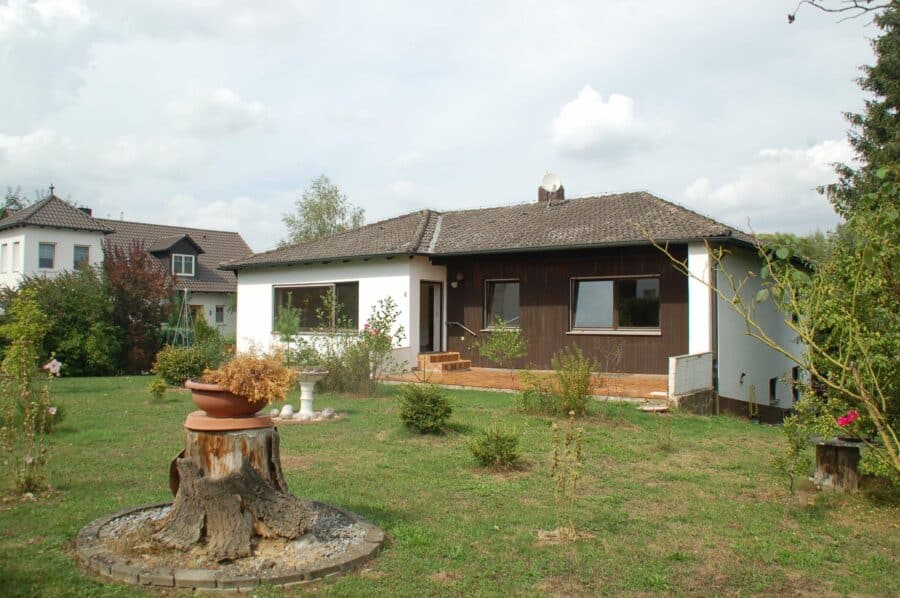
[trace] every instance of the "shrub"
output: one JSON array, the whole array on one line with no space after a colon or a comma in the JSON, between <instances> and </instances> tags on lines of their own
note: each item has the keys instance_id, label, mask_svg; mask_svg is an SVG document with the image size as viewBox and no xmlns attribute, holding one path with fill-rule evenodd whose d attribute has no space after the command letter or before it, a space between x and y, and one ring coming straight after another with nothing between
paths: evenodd
<instances>
[{"instance_id":1,"label":"shrub","mask_svg":"<svg viewBox=\"0 0 900 598\"><path fill-rule=\"evenodd\" d=\"M148 384L147 388L148 392L157 400L161 399L168 387L166 383L161 377L156 377Z\"/></svg>"},{"instance_id":2,"label":"shrub","mask_svg":"<svg viewBox=\"0 0 900 598\"><path fill-rule=\"evenodd\" d=\"M509 327L502 319L497 318L492 325L491 330L486 336L485 340L476 343L476 348L483 357L500 368L509 368L513 361L527 354L527 342L520 329Z\"/></svg>"},{"instance_id":3,"label":"shrub","mask_svg":"<svg viewBox=\"0 0 900 598\"><path fill-rule=\"evenodd\" d=\"M591 373L591 363L577 346L571 346L562 350L551 359L551 364L556 373L556 377L559 384L560 401L557 410L557 416L574 412L576 417L584 415L587 409L592 384Z\"/></svg>"},{"instance_id":4,"label":"shrub","mask_svg":"<svg viewBox=\"0 0 900 598\"><path fill-rule=\"evenodd\" d=\"M218 330L206 322L205 318L199 316L194 323L195 345L199 350L202 356L202 360L206 368L210 369L219 367L225 359L226 352L223 340Z\"/></svg>"},{"instance_id":5,"label":"shrub","mask_svg":"<svg viewBox=\"0 0 900 598\"><path fill-rule=\"evenodd\" d=\"M48 406L46 416L43 420L43 431L46 433L51 433L56 427L60 425L65 418L66 411L63 405L57 403L53 405Z\"/></svg>"},{"instance_id":6,"label":"shrub","mask_svg":"<svg viewBox=\"0 0 900 598\"><path fill-rule=\"evenodd\" d=\"M506 429L495 423L490 426L481 430L476 437L467 441L467 448L480 465L497 469L512 469L518 466L521 455L519 448L519 432L516 428Z\"/></svg>"},{"instance_id":7,"label":"shrub","mask_svg":"<svg viewBox=\"0 0 900 598\"><path fill-rule=\"evenodd\" d=\"M52 278L42 276L26 277L21 283L18 291L12 291L3 298L5 302L12 300L25 289L32 289L42 311L47 315L48 329L38 349L41 354L55 353L66 365L65 374L78 376L111 374L118 367L121 331L112 323L113 305L101 276L92 267L80 267L74 271L65 271Z\"/></svg>"},{"instance_id":8,"label":"shrub","mask_svg":"<svg viewBox=\"0 0 900 598\"><path fill-rule=\"evenodd\" d=\"M199 346L183 347L168 345L158 353L152 371L171 386L182 386L187 379L199 378L210 365L203 351Z\"/></svg>"},{"instance_id":9,"label":"shrub","mask_svg":"<svg viewBox=\"0 0 900 598\"><path fill-rule=\"evenodd\" d=\"M295 373L286 367L280 358L272 356L259 356L251 354L242 354L214 370L206 370L203 375L203 381L220 385L235 394L246 397L250 403L261 405L284 401L288 391L295 380Z\"/></svg>"},{"instance_id":10,"label":"shrub","mask_svg":"<svg viewBox=\"0 0 900 598\"><path fill-rule=\"evenodd\" d=\"M516 409L520 412L537 415L559 415L558 395L554 392L552 382L529 371L521 371L520 376L524 389L521 394L514 396L513 403Z\"/></svg>"},{"instance_id":11,"label":"shrub","mask_svg":"<svg viewBox=\"0 0 900 598\"><path fill-rule=\"evenodd\" d=\"M444 390L437 386L425 384L405 384L399 389L400 411L400 418L407 427L421 434L441 432L452 413L452 408Z\"/></svg>"}]
</instances>

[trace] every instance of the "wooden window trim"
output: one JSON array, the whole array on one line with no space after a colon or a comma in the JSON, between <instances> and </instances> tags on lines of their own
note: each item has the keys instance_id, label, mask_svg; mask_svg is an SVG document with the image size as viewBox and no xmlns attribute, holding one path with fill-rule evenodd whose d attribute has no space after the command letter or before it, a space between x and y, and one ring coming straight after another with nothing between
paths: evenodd
<instances>
[{"instance_id":1,"label":"wooden window trim","mask_svg":"<svg viewBox=\"0 0 900 598\"><path fill-rule=\"evenodd\" d=\"M631 275L609 276L574 276L569 278L569 322L567 335L597 335L620 336L661 336L663 324L662 311L662 286L660 274L633 274ZM619 313L619 301L615 282L621 280L633 280L637 279L659 279L660 294L659 327L618 327ZM613 328L596 328L582 327L578 328L574 327L575 313L575 289L579 281L610 281L614 282L613 295Z\"/></svg>"}]
</instances>

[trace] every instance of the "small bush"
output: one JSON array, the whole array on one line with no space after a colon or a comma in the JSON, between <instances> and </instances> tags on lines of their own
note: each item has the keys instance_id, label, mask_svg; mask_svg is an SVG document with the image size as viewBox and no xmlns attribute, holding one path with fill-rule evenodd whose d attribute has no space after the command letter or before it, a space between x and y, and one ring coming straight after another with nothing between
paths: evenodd
<instances>
[{"instance_id":1,"label":"small bush","mask_svg":"<svg viewBox=\"0 0 900 598\"><path fill-rule=\"evenodd\" d=\"M436 386L424 384L407 384L400 387L399 393L400 407L400 418L407 427L421 434L441 432L452 413L452 408L444 390Z\"/></svg>"},{"instance_id":2,"label":"small bush","mask_svg":"<svg viewBox=\"0 0 900 598\"><path fill-rule=\"evenodd\" d=\"M495 423L487 428L481 430L476 437L467 441L467 448L480 465L497 469L512 469L518 466L521 455L519 448L519 439L520 435L517 429L506 429Z\"/></svg>"},{"instance_id":3,"label":"small bush","mask_svg":"<svg viewBox=\"0 0 900 598\"><path fill-rule=\"evenodd\" d=\"M278 356L259 356L247 353L239 355L216 370L206 370L203 375L203 381L220 385L236 395L246 397L251 404L262 405L284 401L288 391L297 378L295 372L287 368Z\"/></svg>"},{"instance_id":4,"label":"small bush","mask_svg":"<svg viewBox=\"0 0 900 598\"><path fill-rule=\"evenodd\" d=\"M556 415L562 415L574 412L576 418L586 413L591 391L592 382L591 373L591 363L577 346L571 346L562 350L551 359L551 363L559 383L560 401Z\"/></svg>"},{"instance_id":5,"label":"small bush","mask_svg":"<svg viewBox=\"0 0 900 598\"><path fill-rule=\"evenodd\" d=\"M524 413L536 415L558 415L559 409L558 405L559 401L557 393L554 392L552 382L529 371L521 371L520 376L524 389L522 393L513 397L513 404L517 410Z\"/></svg>"},{"instance_id":6,"label":"small bush","mask_svg":"<svg viewBox=\"0 0 900 598\"><path fill-rule=\"evenodd\" d=\"M148 384L147 389L150 394L157 400L161 399L168 387L165 381L161 377L156 377Z\"/></svg>"},{"instance_id":7,"label":"small bush","mask_svg":"<svg viewBox=\"0 0 900 598\"><path fill-rule=\"evenodd\" d=\"M187 379L198 379L210 365L208 357L200 346L182 347L169 345L159 352L152 370L168 384L172 386L182 386Z\"/></svg>"}]
</instances>

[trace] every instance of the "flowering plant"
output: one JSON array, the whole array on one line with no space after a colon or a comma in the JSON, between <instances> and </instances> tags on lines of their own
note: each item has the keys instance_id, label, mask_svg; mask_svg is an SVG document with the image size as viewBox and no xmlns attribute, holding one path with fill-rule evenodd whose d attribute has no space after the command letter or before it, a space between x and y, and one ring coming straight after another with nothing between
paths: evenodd
<instances>
[{"instance_id":1,"label":"flowering plant","mask_svg":"<svg viewBox=\"0 0 900 598\"><path fill-rule=\"evenodd\" d=\"M848 426L854 422L859 418L859 411L850 409L844 416L837 418L837 425L842 428L844 428Z\"/></svg>"},{"instance_id":2,"label":"flowering plant","mask_svg":"<svg viewBox=\"0 0 900 598\"><path fill-rule=\"evenodd\" d=\"M51 360L42 366L42 369L47 370L50 376L60 377L60 372L63 366L62 362L58 361L54 355Z\"/></svg>"}]
</instances>

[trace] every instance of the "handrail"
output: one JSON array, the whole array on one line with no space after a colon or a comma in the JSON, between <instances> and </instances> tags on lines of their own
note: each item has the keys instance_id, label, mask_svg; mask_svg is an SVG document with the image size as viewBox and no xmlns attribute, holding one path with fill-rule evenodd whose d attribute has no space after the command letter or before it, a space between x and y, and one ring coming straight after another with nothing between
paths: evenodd
<instances>
[{"instance_id":1,"label":"handrail","mask_svg":"<svg viewBox=\"0 0 900 598\"><path fill-rule=\"evenodd\" d=\"M444 323L448 326L453 325L457 326L461 328L473 336L478 338L478 334L473 331L461 323L454 321L448 321Z\"/></svg>"}]
</instances>

